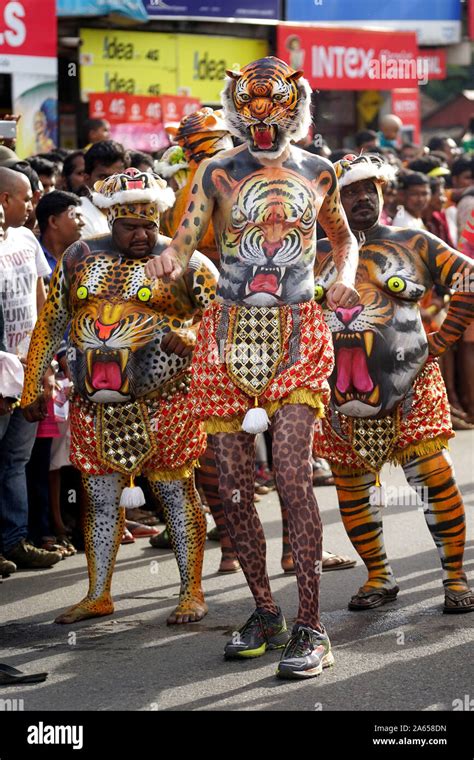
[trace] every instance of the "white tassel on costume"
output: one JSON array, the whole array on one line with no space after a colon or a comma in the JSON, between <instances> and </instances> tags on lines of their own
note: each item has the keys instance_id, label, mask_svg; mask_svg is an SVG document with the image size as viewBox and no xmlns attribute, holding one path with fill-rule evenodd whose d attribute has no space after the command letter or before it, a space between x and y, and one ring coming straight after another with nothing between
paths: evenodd
<instances>
[{"instance_id":1,"label":"white tassel on costume","mask_svg":"<svg viewBox=\"0 0 474 760\"><path fill-rule=\"evenodd\" d=\"M125 487L122 492L119 506L128 509L130 509L142 506L146 503L145 497L142 489L134 484L133 474L130 478L130 487Z\"/></svg>"},{"instance_id":2,"label":"white tassel on costume","mask_svg":"<svg viewBox=\"0 0 474 760\"><path fill-rule=\"evenodd\" d=\"M242 422L242 430L250 434L256 434L264 432L268 429L270 422L269 418L265 409L258 407L258 400L255 396L255 403L254 407L248 410Z\"/></svg>"}]
</instances>

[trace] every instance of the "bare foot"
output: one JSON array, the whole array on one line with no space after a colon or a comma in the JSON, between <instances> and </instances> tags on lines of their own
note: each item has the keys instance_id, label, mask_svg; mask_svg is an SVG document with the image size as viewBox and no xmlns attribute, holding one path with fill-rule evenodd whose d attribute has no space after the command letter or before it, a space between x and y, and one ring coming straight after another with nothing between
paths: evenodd
<instances>
[{"instance_id":1,"label":"bare foot","mask_svg":"<svg viewBox=\"0 0 474 760\"><path fill-rule=\"evenodd\" d=\"M294 573L295 571L294 566L294 562L293 557L291 553L287 554L283 553L281 560L281 567L285 573Z\"/></svg>"},{"instance_id":2,"label":"bare foot","mask_svg":"<svg viewBox=\"0 0 474 760\"><path fill-rule=\"evenodd\" d=\"M208 608L204 600L203 596L199 597L194 597L183 599L167 620L167 625L190 623L199 621L208 613Z\"/></svg>"},{"instance_id":3,"label":"bare foot","mask_svg":"<svg viewBox=\"0 0 474 760\"><path fill-rule=\"evenodd\" d=\"M114 606L110 595L104 595L95 601L86 597L78 603L69 608L57 617L54 622L60 624L69 624L90 618L111 615L114 611Z\"/></svg>"},{"instance_id":4,"label":"bare foot","mask_svg":"<svg viewBox=\"0 0 474 760\"><path fill-rule=\"evenodd\" d=\"M240 571L241 569L240 563L235 555L224 555L224 553L221 557L221 561L218 570L219 573L234 573Z\"/></svg>"}]
</instances>

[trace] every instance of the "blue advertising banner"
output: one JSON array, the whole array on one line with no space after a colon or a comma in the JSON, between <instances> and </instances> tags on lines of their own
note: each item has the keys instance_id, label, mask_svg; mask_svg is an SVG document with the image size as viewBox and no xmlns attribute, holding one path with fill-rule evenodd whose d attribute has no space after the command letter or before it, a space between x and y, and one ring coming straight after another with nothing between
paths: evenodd
<instances>
[{"instance_id":1,"label":"blue advertising banner","mask_svg":"<svg viewBox=\"0 0 474 760\"><path fill-rule=\"evenodd\" d=\"M461 38L461 0L399 0L389 3L382 3L378 0L367 0L357 3L346 0L286 0L286 21L320 22L326 24L339 24L343 21L346 26L357 27L370 26L401 31L410 30L417 31L418 44L448 44L459 42Z\"/></svg>"},{"instance_id":2,"label":"blue advertising banner","mask_svg":"<svg viewBox=\"0 0 474 760\"><path fill-rule=\"evenodd\" d=\"M143 0L143 4L148 16L152 18L163 17L173 18L177 17L194 18L225 18L272 20L277 20L281 18L280 12L281 0L147 0Z\"/></svg>"},{"instance_id":3,"label":"blue advertising banner","mask_svg":"<svg viewBox=\"0 0 474 760\"><path fill-rule=\"evenodd\" d=\"M141 0L56 0L57 14L59 17L66 16L98 16L107 15L110 13L118 13L132 18L136 20L147 21L148 17Z\"/></svg>"}]
</instances>

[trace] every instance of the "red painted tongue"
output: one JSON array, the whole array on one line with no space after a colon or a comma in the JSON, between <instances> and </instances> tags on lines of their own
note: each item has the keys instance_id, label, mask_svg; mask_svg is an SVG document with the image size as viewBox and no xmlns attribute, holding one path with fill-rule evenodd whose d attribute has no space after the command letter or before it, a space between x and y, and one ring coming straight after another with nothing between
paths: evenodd
<instances>
[{"instance_id":1,"label":"red painted tongue","mask_svg":"<svg viewBox=\"0 0 474 760\"><path fill-rule=\"evenodd\" d=\"M260 149L265 150L272 148L272 139L270 127L263 130L257 129L254 132L254 139L257 145Z\"/></svg>"},{"instance_id":2,"label":"red painted tongue","mask_svg":"<svg viewBox=\"0 0 474 760\"><path fill-rule=\"evenodd\" d=\"M356 391L363 393L369 392L375 387L368 371L365 353L363 349L358 347L352 348L340 348L337 353L337 358L336 362L337 368L337 374L336 387L342 393L346 393L352 385Z\"/></svg>"},{"instance_id":3,"label":"red painted tongue","mask_svg":"<svg viewBox=\"0 0 474 760\"><path fill-rule=\"evenodd\" d=\"M278 289L278 280L276 275L270 274L258 274L253 279L249 286L251 292L264 292L275 293Z\"/></svg>"},{"instance_id":4,"label":"red painted tongue","mask_svg":"<svg viewBox=\"0 0 474 760\"><path fill-rule=\"evenodd\" d=\"M98 362L94 364L92 371L92 386L96 389L120 390L122 383L122 379L119 364L116 362Z\"/></svg>"}]
</instances>

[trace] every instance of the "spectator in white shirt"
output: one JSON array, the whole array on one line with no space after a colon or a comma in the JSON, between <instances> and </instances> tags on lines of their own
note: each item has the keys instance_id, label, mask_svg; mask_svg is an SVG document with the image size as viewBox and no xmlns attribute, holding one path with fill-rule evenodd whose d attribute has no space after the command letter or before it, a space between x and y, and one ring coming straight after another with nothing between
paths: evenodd
<instances>
[{"instance_id":1,"label":"spectator in white shirt","mask_svg":"<svg viewBox=\"0 0 474 760\"><path fill-rule=\"evenodd\" d=\"M392 226L396 227L426 230L422 217L431 199L431 191L428 177L420 172L408 171L399 173L399 196L402 204L398 209L392 222Z\"/></svg>"},{"instance_id":2,"label":"spectator in white shirt","mask_svg":"<svg viewBox=\"0 0 474 760\"><path fill-rule=\"evenodd\" d=\"M122 145L109 139L93 144L85 154L85 172L84 177L87 190L81 199L82 215L84 222L81 237L86 238L97 235L109 233L109 226L105 215L92 202L90 198L94 187L94 183L121 172L125 169L125 151Z\"/></svg>"}]
</instances>

